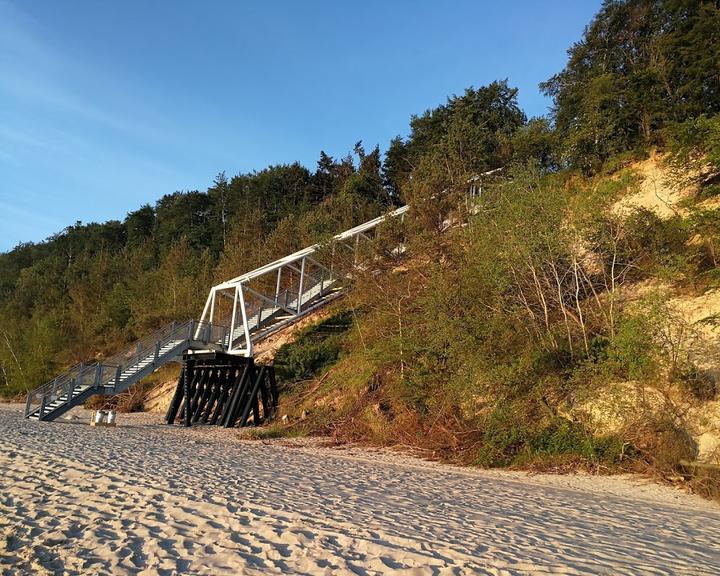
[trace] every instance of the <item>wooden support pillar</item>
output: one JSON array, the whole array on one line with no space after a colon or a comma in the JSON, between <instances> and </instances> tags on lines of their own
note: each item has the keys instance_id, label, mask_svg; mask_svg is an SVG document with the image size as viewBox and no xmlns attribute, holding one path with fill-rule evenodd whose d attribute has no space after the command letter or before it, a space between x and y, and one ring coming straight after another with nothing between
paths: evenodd
<instances>
[{"instance_id":1,"label":"wooden support pillar","mask_svg":"<svg viewBox=\"0 0 720 576\"><path fill-rule=\"evenodd\" d=\"M210 395L205 408L200 417L200 422L206 423L210 417L213 408L218 399L220 392L220 380L218 377L218 370L215 368L210 368L211 374L209 378Z\"/></svg>"},{"instance_id":2,"label":"wooden support pillar","mask_svg":"<svg viewBox=\"0 0 720 576\"><path fill-rule=\"evenodd\" d=\"M191 393L189 397L189 402L190 412L189 410L191 424L194 420L195 414L200 398L202 391L201 383L204 373L202 368L199 369L193 366L193 377L191 380Z\"/></svg>"},{"instance_id":3,"label":"wooden support pillar","mask_svg":"<svg viewBox=\"0 0 720 576\"><path fill-rule=\"evenodd\" d=\"M250 359L243 370L239 379L236 383L228 407L227 413L222 424L225 428L234 426L237 419L237 415L248 387L247 383L250 379L253 371L253 364L252 359Z\"/></svg>"},{"instance_id":4,"label":"wooden support pillar","mask_svg":"<svg viewBox=\"0 0 720 576\"><path fill-rule=\"evenodd\" d=\"M210 397L212 389L212 380L213 372L211 367L204 367L202 370L202 375L198 385L200 389L198 395L198 401L193 416L193 422L198 422L205 409Z\"/></svg>"},{"instance_id":5,"label":"wooden support pillar","mask_svg":"<svg viewBox=\"0 0 720 576\"><path fill-rule=\"evenodd\" d=\"M256 398L258 391L260 383L262 380L266 367L262 365L256 378L244 408L241 414L239 424L241 427L245 425L250 411L253 406L253 402Z\"/></svg>"},{"instance_id":6,"label":"wooden support pillar","mask_svg":"<svg viewBox=\"0 0 720 576\"><path fill-rule=\"evenodd\" d=\"M260 387L260 392L262 403L263 415L263 419L267 419L271 417L271 412L269 395L268 376L267 369Z\"/></svg>"},{"instance_id":7,"label":"wooden support pillar","mask_svg":"<svg viewBox=\"0 0 720 576\"><path fill-rule=\"evenodd\" d=\"M272 410L273 416L278 407L278 392L275 371L274 366L270 366L268 369L268 374L269 378L271 399Z\"/></svg>"},{"instance_id":8,"label":"wooden support pillar","mask_svg":"<svg viewBox=\"0 0 720 576\"><path fill-rule=\"evenodd\" d=\"M173 398L167 410L165 419L167 424L173 424L174 422L182 401L184 393L184 378L185 368L183 365Z\"/></svg>"},{"instance_id":9,"label":"wooden support pillar","mask_svg":"<svg viewBox=\"0 0 720 576\"><path fill-rule=\"evenodd\" d=\"M216 407L210 421L211 426L217 424L221 416L225 412L225 408L230 395L230 390L231 388L228 380L228 374L229 370L219 369L218 368L217 375L219 390L219 395Z\"/></svg>"},{"instance_id":10,"label":"wooden support pillar","mask_svg":"<svg viewBox=\"0 0 720 576\"><path fill-rule=\"evenodd\" d=\"M184 398L185 410L184 425L189 428L191 424L191 377L194 377L193 362L187 360L185 369L183 373Z\"/></svg>"},{"instance_id":11,"label":"wooden support pillar","mask_svg":"<svg viewBox=\"0 0 720 576\"><path fill-rule=\"evenodd\" d=\"M176 389L165 416L166 423L172 424L179 420L187 427L195 423L206 423L228 427L248 425L251 412L253 417L251 424L257 425L273 416L277 406L277 388L273 366L256 366L252 358L233 356L222 353L209 352L199 354L186 354Z\"/></svg>"}]
</instances>

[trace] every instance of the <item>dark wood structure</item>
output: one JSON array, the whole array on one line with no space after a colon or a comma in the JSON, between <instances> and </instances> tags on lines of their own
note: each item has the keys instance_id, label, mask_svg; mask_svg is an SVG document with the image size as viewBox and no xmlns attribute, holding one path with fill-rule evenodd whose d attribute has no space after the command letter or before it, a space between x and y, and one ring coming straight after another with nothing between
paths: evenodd
<instances>
[{"instance_id":1,"label":"dark wood structure","mask_svg":"<svg viewBox=\"0 0 720 576\"><path fill-rule=\"evenodd\" d=\"M199 353L186 353L183 357L183 365L174 396L166 415L166 423L172 424L178 421L187 426L197 423L231 427L248 425L252 414L252 423L257 426L274 415L278 404L278 393L273 366L256 365L253 359L219 352L201 352Z\"/></svg>"}]
</instances>

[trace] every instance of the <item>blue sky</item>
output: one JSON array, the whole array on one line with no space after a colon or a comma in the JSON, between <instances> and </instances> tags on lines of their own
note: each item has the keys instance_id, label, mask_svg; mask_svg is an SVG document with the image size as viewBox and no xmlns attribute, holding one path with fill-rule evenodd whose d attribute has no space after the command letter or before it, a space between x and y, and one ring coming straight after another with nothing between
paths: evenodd
<instances>
[{"instance_id":1,"label":"blue sky","mask_svg":"<svg viewBox=\"0 0 720 576\"><path fill-rule=\"evenodd\" d=\"M123 218L127 212L177 190L206 189L220 170L230 175L297 160L313 169L321 149L335 156L346 154L357 140L384 148L394 135L407 133L409 116L444 102L447 95L504 78L520 89L519 101L529 116L545 114L550 103L538 93L537 84L563 68L567 47L578 40L601 0L519 0L515 2L440 1L290 2L191 1L0 0L0 250L8 250L21 241L39 241L80 219L84 222Z\"/></svg>"}]
</instances>

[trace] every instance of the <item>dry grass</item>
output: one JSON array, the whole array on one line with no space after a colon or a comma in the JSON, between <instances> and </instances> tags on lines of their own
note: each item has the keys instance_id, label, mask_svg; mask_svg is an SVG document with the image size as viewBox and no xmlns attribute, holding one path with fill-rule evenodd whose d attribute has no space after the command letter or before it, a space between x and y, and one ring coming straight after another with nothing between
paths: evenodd
<instances>
[{"instance_id":1,"label":"dry grass","mask_svg":"<svg viewBox=\"0 0 720 576\"><path fill-rule=\"evenodd\" d=\"M131 386L125 391L119 394L112 396L94 395L86 401L84 406L89 409L97 410L104 409L113 409L123 413L139 412L145 410L145 403L151 393L160 385L177 378L178 370L178 366L171 363L160 368L139 382Z\"/></svg>"}]
</instances>

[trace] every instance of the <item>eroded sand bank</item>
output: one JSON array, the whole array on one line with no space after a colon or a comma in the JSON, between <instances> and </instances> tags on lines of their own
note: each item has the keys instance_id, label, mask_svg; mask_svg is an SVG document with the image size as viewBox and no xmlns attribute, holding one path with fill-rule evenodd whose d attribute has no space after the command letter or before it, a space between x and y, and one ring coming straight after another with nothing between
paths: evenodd
<instances>
[{"instance_id":1,"label":"eroded sand bank","mask_svg":"<svg viewBox=\"0 0 720 576\"><path fill-rule=\"evenodd\" d=\"M720 506L637 479L578 476L551 476L458 469L373 450L324 448L312 443L305 446L243 441L238 432L214 428L188 429L163 427L157 415L120 415L120 426L112 430L87 427L88 412L74 411L83 421L48 423L23 421L18 406L0 405L0 566L3 574L232 574L301 573L516 574L539 573L594 574L720 574Z\"/></svg>"}]
</instances>

